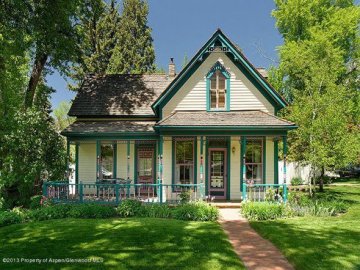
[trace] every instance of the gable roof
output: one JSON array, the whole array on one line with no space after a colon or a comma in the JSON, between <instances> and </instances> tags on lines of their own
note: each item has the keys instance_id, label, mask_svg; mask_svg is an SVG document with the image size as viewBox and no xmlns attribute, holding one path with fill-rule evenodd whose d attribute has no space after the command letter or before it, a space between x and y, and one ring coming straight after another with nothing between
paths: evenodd
<instances>
[{"instance_id":1,"label":"gable roof","mask_svg":"<svg viewBox=\"0 0 360 270\"><path fill-rule=\"evenodd\" d=\"M166 89L157 99L152 106L155 112L157 112L158 108L164 106L186 81L192 73L194 73L201 64L210 53L209 50L215 48L217 44L221 43L222 47L225 48L226 53L234 63L254 84L271 104L278 110L285 107L287 103L261 74L247 59L237 46L231 42L225 34L219 29L212 35L212 36L196 54L169 85Z\"/></svg>"},{"instance_id":2,"label":"gable roof","mask_svg":"<svg viewBox=\"0 0 360 270\"><path fill-rule=\"evenodd\" d=\"M69 112L69 116L75 116L79 117L84 116L90 117L111 116L123 116L128 117L135 116L156 117L150 105L159 97L171 80L168 76L163 74L137 75L114 74L112 75L91 75L86 77L75 98Z\"/></svg>"}]
</instances>

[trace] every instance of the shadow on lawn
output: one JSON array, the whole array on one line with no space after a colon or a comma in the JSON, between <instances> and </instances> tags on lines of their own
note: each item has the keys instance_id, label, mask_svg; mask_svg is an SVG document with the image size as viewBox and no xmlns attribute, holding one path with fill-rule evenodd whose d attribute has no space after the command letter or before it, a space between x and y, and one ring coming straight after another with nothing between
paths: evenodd
<instances>
[{"instance_id":1,"label":"shadow on lawn","mask_svg":"<svg viewBox=\"0 0 360 270\"><path fill-rule=\"evenodd\" d=\"M0 230L0 234L3 244L0 248L0 253L5 257L46 258L78 258L99 257L105 259L103 264L91 264L81 265L77 264L35 265L31 269L60 269L77 269L81 268L88 269L222 269L241 269L241 263L224 234L217 223L197 222L186 222L170 220L148 219L141 219L75 220L50 221L5 227ZM28 266L30 265L6 265L7 269L17 269L21 266Z\"/></svg>"}]
</instances>

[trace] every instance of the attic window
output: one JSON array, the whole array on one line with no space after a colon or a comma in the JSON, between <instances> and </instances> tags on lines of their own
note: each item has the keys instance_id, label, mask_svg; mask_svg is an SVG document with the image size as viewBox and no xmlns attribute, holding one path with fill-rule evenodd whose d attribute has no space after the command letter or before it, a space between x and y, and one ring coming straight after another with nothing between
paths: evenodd
<instances>
[{"instance_id":1,"label":"attic window","mask_svg":"<svg viewBox=\"0 0 360 270\"><path fill-rule=\"evenodd\" d=\"M210 78L210 109L220 110L225 109L226 97L226 83L225 85L226 78L222 73L221 71L217 70L216 70Z\"/></svg>"}]
</instances>

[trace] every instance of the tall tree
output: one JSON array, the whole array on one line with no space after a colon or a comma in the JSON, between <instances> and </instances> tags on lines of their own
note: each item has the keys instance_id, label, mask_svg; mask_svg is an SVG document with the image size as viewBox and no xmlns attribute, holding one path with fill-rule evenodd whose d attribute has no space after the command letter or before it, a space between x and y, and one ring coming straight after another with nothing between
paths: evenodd
<instances>
[{"instance_id":1,"label":"tall tree","mask_svg":"<svg viewBox=\"0 0 360 270\"><path fill-rule=\"evenodd\" d=\"M60 132L75 121L75 118L73 117L68 116L68 113L71 107L71 102L63 101L59 103L58 107L55 108L53 112L55 121L55 128L56 128L58 132Z\"/></svg>"},{"instance_id":2,"label":"tall tree","mask_svg":"<svg viewBox=\"0 0 360 270\"><path fill-rule=\"evenodd\" d=\"M153 45L153 40L151 36L151 29L147 24L147 18L149 10L147 2L143 0L123 0L123 10L121 18L121 24L117 33L118 41L113 51L113 54L107 72L111 73L134 74L139 74L149 72L153 72L155 69L155 53Z\"/></svg>"},{"instance_id":3,"label":"tall tree","mask_svg":"<svg viewBox=\"0 0 360 270\"><path fill-rule=\"evenodd\" d=\"M359 102L358 80L359 76L358 65L360 49L359 35L360 9L349 0L275 0L277 8L273 13L278 28L284 39L284 45L280 47L280 64L277 70L273 69L271 73L271 81L276 83L280 90L289 100L291 104L284 113L286 117L295 122L300 128L290 134L290 144L292 158L312 165L314 169L320 169L323 175L325 170L344 166L353 161L360 155L360 145L359 128L360 118L358 106ZM320 189L324 188L320 177Z\"/></svg>"},{"instance_id":4,"label":"tall tree","mask_svg":"<svg viewBox=\"0 0 360 270\"><path fill-rule=\"evenodd\" d=\"M67 74L75 83L74 85L69 85L71 89L76 90L80 85L86 74L105 74L108 68L114 47L117 42L117 32L120 26L120 16L116 2L117 1L112 0L109 4L103 0L86 0L81 7L81 17L76 28L79 38L78 44L79 48L78 57Z\"/></svg>"}]
</instances>

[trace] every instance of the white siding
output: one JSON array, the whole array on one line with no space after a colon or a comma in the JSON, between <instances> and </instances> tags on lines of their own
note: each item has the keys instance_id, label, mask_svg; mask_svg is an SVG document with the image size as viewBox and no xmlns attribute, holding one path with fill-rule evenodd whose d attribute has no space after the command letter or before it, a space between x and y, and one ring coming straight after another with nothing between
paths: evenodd
<instances>
[{"instance_id":1,"label":"white siding","mask_svg":"<svg viewBox=\"0 0 360 270\"><path fill-rule=\"evenodd\" d=\"M274 182L274 145L273 138L271 137L267 137L266 140L266 179L266 184L273 184Z\"/></svg>"},{"instance_id":2,"label":"white siding","mask_svg":"<svg viewBox=\"0 0 360 270\"><path fill-rule=\"evenodd\" d=\"M95 183L96 179L96 143L94 142L88 143L80 143L79 148L79 160L78 164L79 168L79 183L81 182L80 181L84 183L91 183L91 184Z\"/></svg>"},{"instance_id":3,"label":"white siding","mask_svg":"<svg viewBox=\"0 0 360 270\"><path fill-rule=\"evenodd\" d=\"M230 82L230 110L262 110L267 112L274 113L274 108L265 98L260 92L233 63L224 53L212 53L198 69L185 83L182 87L166 105L163 109L163 117L165 117L174 111L181 110L206 110L206 75L213 65L219 60L226 68L231 75Z\"/></svg>"},{"instance_id":4,"label":"white siding","mask_svg":"<svg viewBox=\"0 0 360 270\"><path fill-rule=\"evenodd\" d=\"M241 199L240 184L240 165L241 167L240 158L240 152L241 148L240 139L239 137L231 137L231 145L229 150L231 154L230 155L230 186L230 199L233 200L237 200ZM234 146L235 151L233 154L232 150Z\"/></svg>"},{"instance_id":5,"label":"white siding","mask_svg":"<svg viewBox=\"0 0 360 270\"><path fill-rule=\"evenodd\" d=\"M171 184L172 182L172 144L171 137L164 137L163 148L163 183L166 184Z\"/></svg>"}]
</instances>

